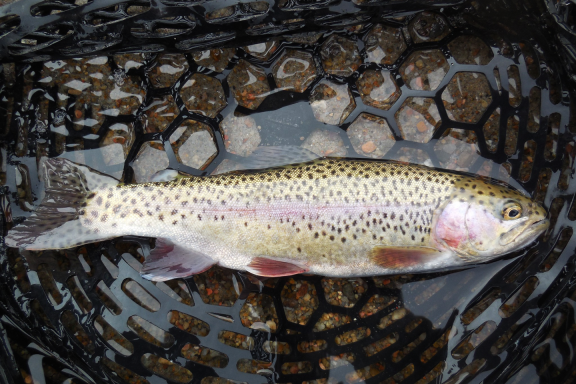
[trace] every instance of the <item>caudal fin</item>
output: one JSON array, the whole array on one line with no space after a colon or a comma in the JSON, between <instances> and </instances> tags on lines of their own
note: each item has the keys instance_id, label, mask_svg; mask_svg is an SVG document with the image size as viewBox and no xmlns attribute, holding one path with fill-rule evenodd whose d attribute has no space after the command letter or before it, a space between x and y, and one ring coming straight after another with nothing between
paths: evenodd
<instances>
[{"instance_id":1,"label":"caudal fin","mask_svg":"<svg viewBox=\"0 0 576 384\"><path fill-rule=\"evenodd\" d=\"M118 185L119 181L109 176L100 173L86 166L74 163L66 159L58 158L43 160L39 170L46 187L45 197L34 213L21 224L10 230L5 240L8 247L17 247L30 250L55 249L64 249L104 239L95 231L82 227L80 218L84 213L83 209L91 192L99 188Z\"/></svg>"}]
</instances>

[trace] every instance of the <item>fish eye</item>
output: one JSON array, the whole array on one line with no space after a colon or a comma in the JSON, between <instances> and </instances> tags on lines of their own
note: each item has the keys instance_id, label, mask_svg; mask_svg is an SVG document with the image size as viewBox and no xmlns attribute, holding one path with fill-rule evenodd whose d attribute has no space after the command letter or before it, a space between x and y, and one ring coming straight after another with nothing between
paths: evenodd
<instances>
[{"instance_id":1,"label":"fish eye","mask_svg":"<svg viewBox=\"0 0 576 384\"><path fill-rule=\"evenodd\" d=\"M505 221L506 220L514 220L520 218L522 215L522 208L519 204L515 203L510 203L506 205L505 205L502 211L502 215Z\"/></svg>"}]
</instances>

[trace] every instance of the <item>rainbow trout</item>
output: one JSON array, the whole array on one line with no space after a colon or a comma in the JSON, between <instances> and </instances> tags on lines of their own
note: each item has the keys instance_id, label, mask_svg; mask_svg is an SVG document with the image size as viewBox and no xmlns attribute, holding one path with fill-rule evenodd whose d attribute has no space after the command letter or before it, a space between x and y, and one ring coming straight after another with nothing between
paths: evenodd
<instances>
[{"instance_id":1,"label":"rainbow trout","mask_svg":"<svg viewBox=\"0 0 576 384\"><path fill-rule=\"evenodd\" d=\"M32 216L9 232L5 242L9 246L31 250L60 249L127 235L156 237L156 245L144 263L141 274L148 279L161 281L203 272L215 264L268 277L307 273L343 277L422 272L487 261L529 245L550 225L542 206L509 187L484 179L402 163L338 159L321 159L304 163L246 173L232 173L203 177L187 177L168 182L122 185L115 179L64 159L49 159L43 162L43 175L46 186L45 198Z\"/></svg>"}]
</instances>

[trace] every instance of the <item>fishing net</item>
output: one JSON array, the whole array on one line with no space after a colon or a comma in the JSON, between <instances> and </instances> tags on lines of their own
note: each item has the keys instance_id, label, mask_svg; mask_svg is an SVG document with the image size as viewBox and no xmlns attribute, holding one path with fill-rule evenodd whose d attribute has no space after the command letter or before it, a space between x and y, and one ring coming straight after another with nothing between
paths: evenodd
<instances>
[{"instance_id":1,"label":"fishing net","mask_svg":"<svg viewBox=\"0 0 576 384\"><path fill-rule=\"evenodd\" d=\"M491 263L462 270L430 274L338 279L304 275L261 281L247 274L219 268L185 279L154 283L139 277L142 262L154 246L154 239L125 237L62 251L23 252L3 247L1 257L0 376L5 383L232 383L521 383L575 382L574 347L576 340L575 207L576 112L572 94L574 23L573 3L389 1L290 1L240 3L220 1L19 1L0 7L0 57L2 61L0 175L2 183L3 233L29 215L43 195L36 168L41 158L62 156L130 182L145 182L153 173L167 168L198 176L238 169L241 159L261 145L299 145L325 156L386 158L490 176L521 188L549 209L552 226L532 247Z\"/></svg>"}]
</instances>

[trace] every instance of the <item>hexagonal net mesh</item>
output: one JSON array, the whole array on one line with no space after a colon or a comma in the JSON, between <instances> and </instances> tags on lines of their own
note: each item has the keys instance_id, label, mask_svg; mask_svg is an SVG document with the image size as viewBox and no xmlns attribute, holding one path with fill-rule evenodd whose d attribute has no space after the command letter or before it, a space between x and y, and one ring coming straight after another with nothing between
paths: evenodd
<instances>
[{"instance_id":1,"label":"hexagonal net mesh","mask_svg":"<svg viewBox=\"0 0 576 384\"><path fill-rule=\"evenodd\" d=\"M304 17L334 23L309 28L305 34L287 34L246 46L250 32L236 28L237 38L220 47L185 46L190 53L180 53L184 39L166 43L160 55L149 45L150 34L189 28L200 19L175 10L192 9L177 2L151 5L151 14L138 19L143 3L97 3L22 2L33 17L65 19L68 11L81 9L88 37L99 25L129 28L136 41L128 42L146 53L114 53L104 39L75 47L76 20L66 41L61 30L38 29L33 37L12 26L14 18L5 19L2 28L20 34L3 45L3 58L27 59L43 53L56 59L3 65L2 116L5 126L0 171L5 230L27 217L42 194L36 167L42 157L62 156L133 183L147 181L155 172L168 168L199 176L239 169L242 159L262 145L299 145L323 156L392 159L494 177L520 187L548 208L553 225L534 246L498 261L464 270L432 274L335 279L304 275L261 281L245 273L216 268L187 279L156 283L141 278L138 272L155 239L121 238L62 251L24 252L5 248L2 254L1 353L5 381L44 382L213 383L236 382L320 383L539 382L572 382L576 374L572 351L575 342L574 223L576 216L574 171L576 119L566 74L547 35L534 28L520 36L498 26L498 17L488 20L484 10L464 7L391 16L356 9L345 26L338 25L336 16L308 10ZM200 26L207 33L226 32L211 26L253 18L266 21L268 4L249 3L224 7L206 6ZM515 12L511 30L535 22L523 8L509 2ZM283 2L272 7L313 7L315 3ZM156 18L156 11L170 7L176 18ZM63 59L61 55L105 53L96 57Z\"/></svg>"}]
</instances>

